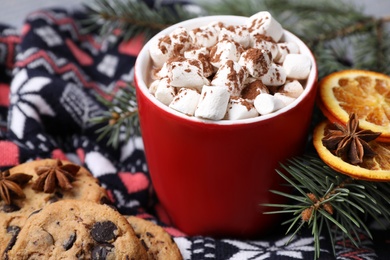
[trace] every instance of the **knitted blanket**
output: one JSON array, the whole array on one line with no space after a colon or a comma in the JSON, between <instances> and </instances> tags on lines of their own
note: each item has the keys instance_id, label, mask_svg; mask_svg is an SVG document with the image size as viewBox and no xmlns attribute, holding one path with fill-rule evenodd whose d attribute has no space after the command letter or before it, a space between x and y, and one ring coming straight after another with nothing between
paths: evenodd
<instances>
[{"instance_id":1,"label":"knitted blanket","mask_svg":"<svg viewBox=\"0 0 390 260\"><path fill-rule=\"evenodd\" d=\"M107 190L111 199L121 213L135 215L152 220L162 226L174 237L185 259L314 259L314 241L309 231L305 230L297 235L286 245L291 236L285 234L285 227L276 228L273 234L254 240L219 239L199 236L191 237L170 225L164 215L154 192L144 155L141 137L133 137L122 142L117 150L106 145L106 140L98 141L96 130L103 126L92 124L90 119L102 114L107 108L97 99L97 95L110 99L109 93L114 94L127 85L132 79L132 70L137 54L142 46L142 39L136 38L126 42L120 41L114 36L103 39L96 34L80 34L80 22L86 14L81 11L73 11L57 9L35 11L28 15L21 31L17 30L6 25L0 25L0 169L4 170L13 166L30 160L42 158L54 158L65 159L84 166L98 179ZM374 259L390 259L390 235L374 225L369 225L375 240L369 239L363 232L359 235L363 245L357 249L348 240L343 242L340 237L336 242L336 258L345 260ZM321 237L321 259L335 259L328 237Z\"/></svg>"}]
</instances>

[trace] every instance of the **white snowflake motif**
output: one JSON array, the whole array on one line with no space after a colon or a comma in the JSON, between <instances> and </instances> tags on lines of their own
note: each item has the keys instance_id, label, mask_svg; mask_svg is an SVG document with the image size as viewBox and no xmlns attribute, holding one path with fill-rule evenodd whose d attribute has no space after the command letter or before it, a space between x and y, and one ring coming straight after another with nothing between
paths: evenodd
<instances>
[{"instance_id":1,"label":"white snowflake motif","mask_svg":"<svg viewBox=\"0 0 390 260\"><path fill-rule=\"evenodd\" d=\"M250 260L257 260L270 259L277 256L283 256L288 257L292 259L304 259L303 252L315 252L314 239L311 237L297 239L294 237L286 246L286 242L290 239L290 236L287 236L279 240L273 242L263 241L248 241L226 240L222 241L235 246L239 249L239 252L233 255L229 260L241 260L245 259Z\"/></svg>"},{"instance_id":2,"label":"white snowflake motif","mask_svg":"<svg viewBox=\"0 0 390 260\"><path fill-rule=\"evenodd\" d=\"M24 138L24 130L27 117L28 118L32 118L38 122L41 123L40 115L56 116L53 110L41 96L39 92L46 85L51 83L51 79L46 77L35 77L29 78L26 70L24 69L15 75L10 88L10 101L12 106L10 115L12 120L10 120L10 128L19 139Z\"/></svg>"},{"instance_id":3,"label":"white snowflake motif","mask_svg":"<svg viewBox=\"0 0 390 260\"><path fill-rule=\"evenodd\" d=\"M118 62L119 62L118 57L117 57L110 55L106 55L97 67L97 69L100 73L104 74L109 77L113 77L117 68Z\"/></svg>"},{"instance_id":4,"label":"white snowflake motif","mask_svg":"<svg viewBox=\"0 0 390 260\"><path fill-rule=\"evenodd\" d=\"M98 178L99 177L109 174L114 174L118 171L117 170L112 162L101 153L97 151L89 151L85 156L85 163L93 175L93 176Z\"/></svg>"},{"instance_id":5,"label":"white snowflake motif","mask_svg":"<svg viewBox=\"0 0 390 260\"><path fill-rule=\"evenodd\" d=\"M50 27L49 26L45 26L40 28L35 29L35 33L40 36L42 40L46 42L48 46L52 47L55 46L60 45L62 44L62 40L60 36Z\"/></svg>"}]
</instances>

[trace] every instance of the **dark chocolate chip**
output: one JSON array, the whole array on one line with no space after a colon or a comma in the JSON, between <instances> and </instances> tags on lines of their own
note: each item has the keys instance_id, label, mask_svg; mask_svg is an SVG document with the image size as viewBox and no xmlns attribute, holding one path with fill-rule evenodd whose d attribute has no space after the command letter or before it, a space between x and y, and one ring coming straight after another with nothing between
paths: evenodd
<instances>
[{"instance_id":1,"label":"dark chocolate chip","mask_svg":"<svg viewBox=\"0 0 390 260\"><path fill-rule=\"evenodd\" d=\"M102 204L106 205L115 210L118 211L117 207L111 202L111 200L105 196L103 196L100 200L100 204Z\"/></svg>"},{"instance_id":2,"label":"dark chocolate chip","mask_svg":"<svg viewBox=\"0 0 390 260\"><path fill-rule=\"evenodd\" d=\"M20 227L16 226L8 226L7 229L7 233L10 233L14 235L15 234L17 235L20 231Z\"/></svg>"},{"instance_id":3,"label":"dark chocolate chip","mask_svg":"<svg viewBox=\"0 0 390 260\"><path fill-rule=\"evenodd\" d=\"M103 204L108 204L109 205L113 203L109 200L109 198L105 196L104 196L100 199L100 203Z\"/></svg>"},{"instance_id":4,"label":"dark chocolate chip","mask_svg":"<svg viewBox=\"0 0 390 260\"><path fill-rule=\"evenodd\" d=\"M7 213L16 212L14 211L19 211L20 209L20 207L16 205L12 204L8 205L6 204L2 207L2 211L6 212Z\"/></svg>"},{"instance_id":5,"label":"dark chocolate chip","mask_svg":"<svg viewBox=\"0 0 390 260\"><path fill-rule=\"evenodd\" d=\"M106 259L109 254L113 252L114 248L114 246L110 244L101 244L97 245L93 248L91 253L92 255L92 259L95 260L101 260Z\"/></svg>"},{"instance_id":6,"label":"dark chocolate chip","mask_svg":"<svg viewBox=\"0 0 390 260\"><path fill-rule=\"evenodd\" d=\"M143 239L140 239L140 241L142 245L145 249L147 252L149 249L149 248Z\"/></svg>"},{"instance_id":7,"label":"dark chocolate chip","mask_svg":"<svg viewBox=\"0 0 390 260\"><path fill-rule=\"evenodd\" d=\"M39 213L42 209L38 209L40 210L33 211L28 217L28 218L35 214Z\"/></svg>"},{"instance_id":8,"label":"dark chocolate chip","mask_svg":"<svg viewBox=\"0 0 390 260\"><path fill-rule=\"evenodd\" d=\"M91 235L94 240L101 243L110 242L114 241L117 235L117 227L113 222L109 221L105 221L103 222L98 222L94 224L90 232Z\"/></svg>"},{"instance_id":9,"label":"dark chocolate chip","mask_svg":"<svg viewBox=\"0 0 390 260\"><path fill-rule=\"evenodd\" d=\"M72 233L67 241L65 241L64 245L63 243L63 247L65 250L69 250L73 245L76 240L77 236L75 232L73 233Z\"/></svg>"},{"instance_id":10,"label":"dark chocolate chip","mask_svg":"<svg viewBox=\"0 0 390 260\"><path fill-rule=\"evenodd\" d=\"M8 227L7 228L7 233L10 233L12 236L4 252L5 253L12 249L16 241L18 235L21 229L20 227L16 226L10 226Z\"/></svg>"}]
</instances>

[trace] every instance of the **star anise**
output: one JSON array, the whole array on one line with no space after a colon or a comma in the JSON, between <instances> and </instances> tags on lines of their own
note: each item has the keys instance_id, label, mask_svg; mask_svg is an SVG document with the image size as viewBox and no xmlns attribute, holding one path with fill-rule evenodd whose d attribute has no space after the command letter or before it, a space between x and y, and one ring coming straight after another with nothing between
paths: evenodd
<instances>
[{"instance_id":1,"label":"star anise","mask_svg":"<svg viewBox=\"0 0 390 260\"><path fill-rule=\"evenodd\" d=\"M25 195L22 189L23 186L29 182L32 177L32 176L27 174L21 173L15 173L11 175L9 171L10 170L7 170L0 173L0 198L5 201L6 204L9 205L11 204L12 195L13 195L19 198L25 198Z\"/></svg>"},{"instance_id":2,"label":"star anise","mask_svg":"<svg viewBox=\"0 0 390 260\"><path fill-rule=\"evenodd\" d=\"M368 143L369 142L377 138L381 133L368 130L363 130L359 129L359 121L353 112L350 116L349 120L345 126L338 123L333 123L333 126L337 129L330 129L327 135L322 139L323 145L331 151L333 151L335 155L340 157L344 160L354 165L359 164L363 162L363 157L366 156L372 157L376 155Z\"/></svg>"},{"instance_id":3,"label":"star anise","mask_svg":"<svg viewBox=\"0 0 390 260\"><path fill-rule=\"evenodd\" d=\"M58 187L64 190L68 190L73 188L71 183L76 179L75 177L81 167L74 164L67 164L63 165L63 163L59 160L57 160L56 164L52 165L40 166L35 169L38 176L40 177L36 180L31 188L37 191L42 191L46 193L53 193L56 189Z\"/></svg>"}]
</instances>

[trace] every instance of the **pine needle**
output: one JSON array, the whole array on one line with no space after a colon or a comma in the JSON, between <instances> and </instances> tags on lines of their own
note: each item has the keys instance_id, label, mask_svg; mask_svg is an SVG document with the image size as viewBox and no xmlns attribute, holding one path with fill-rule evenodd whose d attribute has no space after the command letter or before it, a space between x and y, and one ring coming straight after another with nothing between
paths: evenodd
<instances>
[{"instance_id":1,"label":"pine needle","mask_svg":"<svg viewBox=\"0 0 390 260\"><path fill-rule=\"evenodd\" d=\"M372 239L372 236L368 228L365 224L368 215L377 221L384 223L379 219L384 217L389 225L390 213L388 209L390 205L388 197L383 192L389 189L390 183L375 183L367 181L357 180L341 174L331 169L326 165L316 156L295 157L286 164L281 166L289 173L287 175L277 171L295 191L290 194L273 190L271 192L285 197L292 200L291 204L283 204L279 205L271 204L264 204L264 206L282 208L276 211L269 211L265 214L292 214L291 218L282 223L284 225L289 224L286 232L295 234L304 227L311 229L315 245L315 254L318 259L320 252L320 236L323 232L323 227L328 230L334 253L335 247L336 235L340 235L343 240L347 239L351 241L357 248L361 242L359 238L359 233L364 232ZM313 187L317 195L312 191Z\"/></svg>"},{"instance_id":2,"label":"pine needle","mask_svg":"<svg viewBox=\"0 0 390 260\"><path fill-rule=\"evenodd\" d=\"M91 119L91 122L95 124L107 123L105 125L97 130L97 134L99 134L98 141L108 137L107 141L107 145L118 149L119 144L129 139L133 135L135 136L140 135L138 116L138 110L135 93L135 87L129 84L128 87L121 89L117 94L113 96L111 101L107 100L100 96L96 96L100 102L107 107L107 110L103 112L103 115L97 116Z\"/></svg>"},{"instance_id":3,"label":"pine needle","mask_svg":"<svg viewBox=\"0 0 390 260\"><path fill-rule=\"evenodd\" d=\"M146 41L160 31L171 25L181 21L196 17L196 14L190 12L185 9L183 5L176 4L171 7L167 6L163 6L158 9L154 9L150 7L143 1L135 1L129 0L125 1L121 0L94 0L85 4L89 17L83 21L83 32L88 33L93 31L99 29L101 35L105 37L115 32L125 41L141 34Z\"/></svg>"}]
</instances>

